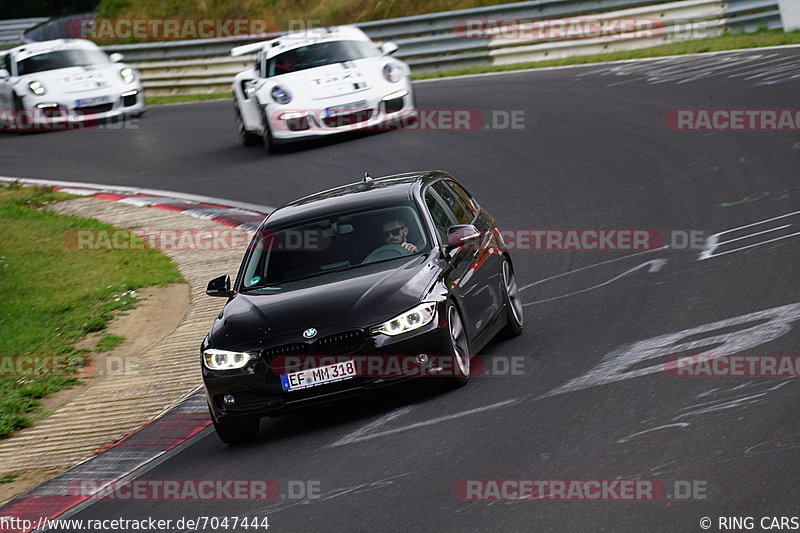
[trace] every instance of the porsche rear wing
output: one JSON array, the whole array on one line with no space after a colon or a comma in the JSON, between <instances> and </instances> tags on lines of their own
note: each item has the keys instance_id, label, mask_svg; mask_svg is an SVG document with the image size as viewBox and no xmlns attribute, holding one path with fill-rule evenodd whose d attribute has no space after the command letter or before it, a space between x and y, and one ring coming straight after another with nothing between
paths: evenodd
<instances>
[{"instance_id":1,"label":"porsche rear wing","mask_svg":"<svg viewBox=\"0 0 800 533\"><path fill-rule=\"evenodd\" d=\"M238 56L245 55L257 52L266 46L269 46L271 42L275 40L275 39L268 41L262 41L245 45L234 47L231 51L231 56Z\"/></svg>"}]
</instances>

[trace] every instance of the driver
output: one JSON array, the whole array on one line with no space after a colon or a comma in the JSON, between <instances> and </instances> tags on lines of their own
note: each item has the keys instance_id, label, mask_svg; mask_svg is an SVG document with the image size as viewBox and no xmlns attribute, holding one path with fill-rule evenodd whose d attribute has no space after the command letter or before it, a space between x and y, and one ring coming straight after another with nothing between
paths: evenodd
<instances>
[{"instance_id":1,"label":"driver","mask_svg":"<svg viewBox=\"0 0 800 533\"><path fill-rule=\"evenodd\" d=\"M413 254L419 251L416 246L406 240L409 230L404 219L393 218L383 223L383 234L386 244L395 244L401 246Z\"/></svg>"}]
</instances>

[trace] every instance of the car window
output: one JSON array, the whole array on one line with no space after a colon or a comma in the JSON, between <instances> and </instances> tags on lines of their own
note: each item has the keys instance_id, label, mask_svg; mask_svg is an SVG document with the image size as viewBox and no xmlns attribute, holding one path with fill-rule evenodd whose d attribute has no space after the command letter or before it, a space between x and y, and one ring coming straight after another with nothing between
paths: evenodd
<instances>
[{"instance_id":1,"label":"car window","mask_svg":"<svg viewBox=\"0 0 800 533\"><path fill-rule=\"evenodd\" d=\"M353 40L342 40L317 43L292 49L268 59L266 66L266 77L270 77L335 63L341 63L369 57L374 57L378 55L377 51L369 42Z\"/></svg>"},{"instance_id":2,"label":"car window","mask_svg":"<svg viewBox=\"0 0 800 533\"><path fill-rule=\"evenodd\" d=\"M425 194L425 201L434 223L434 225L440 237L442 243L448 243L448 230L450 226L454 225L454 222L437 198L437 195L429 188Z\"/></svg>"},{"instance_id":3,"label":"car window","mask_svg":"<svg viewBox=\"0 0 800 533\"><path fill-rule=\"evenodd\" d=\"M336 214L279 228L261 230L244 273L244 288L248 289L281 284L343 270L348 270L383 261L429 251L430 246L417 209L409 205L390 205L382 207ZM416 251L406 251L398 244L393 243L393 237L387 237L386 224L392 225L388 233L395 235L401 234L406 242L414 245ZM395 232L394 227L405 228Z\"/></svg>"},{"instance_id":4,"label":"car window","mask_svg":"<svg viewBox=\"0 0 800 533\"><path fill-rule=\"evenodd\" d=\"M1 66L0 64L0 68L3 68L7 70L10 74L12 73L11 64L11 59L10 54L6 54L8 55L3 56L3 62Z\"/></svg>"},{"instance_id":5,"label":"car window","mask_svg":"<svg viewBox=\"0 0 800 533\"><path fill-rule=\"evenodd\" d=\"M100 65L110 63L109 57L103 52L99 50L67 49L38 54L31 56L18 62L18 75L21 76L33 73L75 66Z\"/></svg>"},{"instance_id":6,"label":"car window","mask_svg":"<svg viewBox=\"0 0 800 533\"><path fill-rule=\"evenodd\" d=\"M438 181L431 186L439 195L453 214L458 224L470 224L474 218L474 214L471 208L466 205L443 181Z\"/></svg>"},{"instance_id":7,"label":"car window","mask_svg":"<svg viewBox=\"0 0 800 533\"><path fill-rule=\"evenodd\" d=\"M446 182L450 187L463 202L470 210L474 217L478 212L478 205L475 199L469 195L463 187L459 184L451 180L446 180Z\"/></svg>"}]
</instances>

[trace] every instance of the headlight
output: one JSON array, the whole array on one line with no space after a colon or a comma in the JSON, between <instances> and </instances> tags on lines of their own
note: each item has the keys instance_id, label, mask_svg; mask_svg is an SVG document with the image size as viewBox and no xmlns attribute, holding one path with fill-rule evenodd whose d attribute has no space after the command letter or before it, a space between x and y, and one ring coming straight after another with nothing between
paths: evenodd
<instances>
[{"instance_id":1,"label":"headlight","mask_svg":"<svg viewBox=\"0 0 800 533\"><path fill-rule=\"evenodd\" d=\"M237 352L215 349L206 349L203 353L203 361L205 366L212 370L228 370L242 368L251 360L257 358L258 354L247 352Z\"/></svg>"},{"instance_id":2,"label":"headlight","mask_svg":"<svg viewBox=\"0 0 800 533\"><path fill-rule=\"evenodd\" d=\"M28 85L29 90L35 95L39 96L45 94L46 91L42 83L38 81L31 81Z\"/></svg>"},{"instance_id":3,"label":"headlight","mask_svg":"<svg viewBox=\"0 0 800 533\"><path fill-rule=\"evenodd\" d=\"M120 75L126 84L127 83L132 83L135 79L135 75L132 69L127 67L120 70Z\"/></svg>"},{"instance_id":4,"label":"headlight","mask_svg":"<svg viewBox=\"0 0 800 533\"><path fill-rule=\"evenodd\" d=\"M271 95L274 101L279 104L283 105L287 104L291 102L292 98L288 91L279 86L275 86L271 91Z\"/></svg>"},{"instance_id":5,"label":"headlight","mask_svg":"<svg viewBox=\"0 0 800 533\"><path fill-rule=\"evenodd\" d=\"M436 306L436 302L427 302L397 316L377 327L373 328L373 333L378 332L392 336L401 334L424 326L432 321L435 315Z\"/></svg>"},{"instance_id":6,"label":"headlight","mask_svg":"<svg viewBox=\"0 0 800 533\"><path fill-rule=\"evenodd\" d=\"M387 63L383 68L383 74L386 80L393 83L399 81L403 76L403 72L402 68L397 65L393 63Z\"/></svg>"}]
</instances>

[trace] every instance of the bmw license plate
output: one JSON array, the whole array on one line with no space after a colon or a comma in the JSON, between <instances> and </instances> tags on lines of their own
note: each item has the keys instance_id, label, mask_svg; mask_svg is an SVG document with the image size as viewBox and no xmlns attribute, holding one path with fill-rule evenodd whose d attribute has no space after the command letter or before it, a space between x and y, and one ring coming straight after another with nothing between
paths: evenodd
<instances>
[{"instance_id":1,"label":"bmw license plate","mask_svg":"<svg viewBox=\"0 0 800 533\"><path fill-rule=\"evenodd\" d=\"M353 360L343 362L286 374L280 375L283 390L287 391L291 391L303 389L320 385L350 379L356 375L356 367Z\"/></svg>"},{"instance_id":2,"label":"bmw license plate","mask_svg":"<svg viewBox=\"0 0 800 533\"><path fill-rule=\"evenodd\" d=\"M326 117L333 117L341 115L350 114L358 111L362 111L368 109L366 101L365 100L350 103L326 108Z\"/></svg>"},{"instance_id":3,"label":"bmw license plate","mask_svg":"<svg viewBox=\"0 0 800 533\"><path fill-rule=\"evenodd\" d=\"M111 98L108 96L98 96L100 97L95 97L75 100L75 108L87 107L91 107L99 105L107 104L111 102Z\"/></svg>"}]
</instances>

